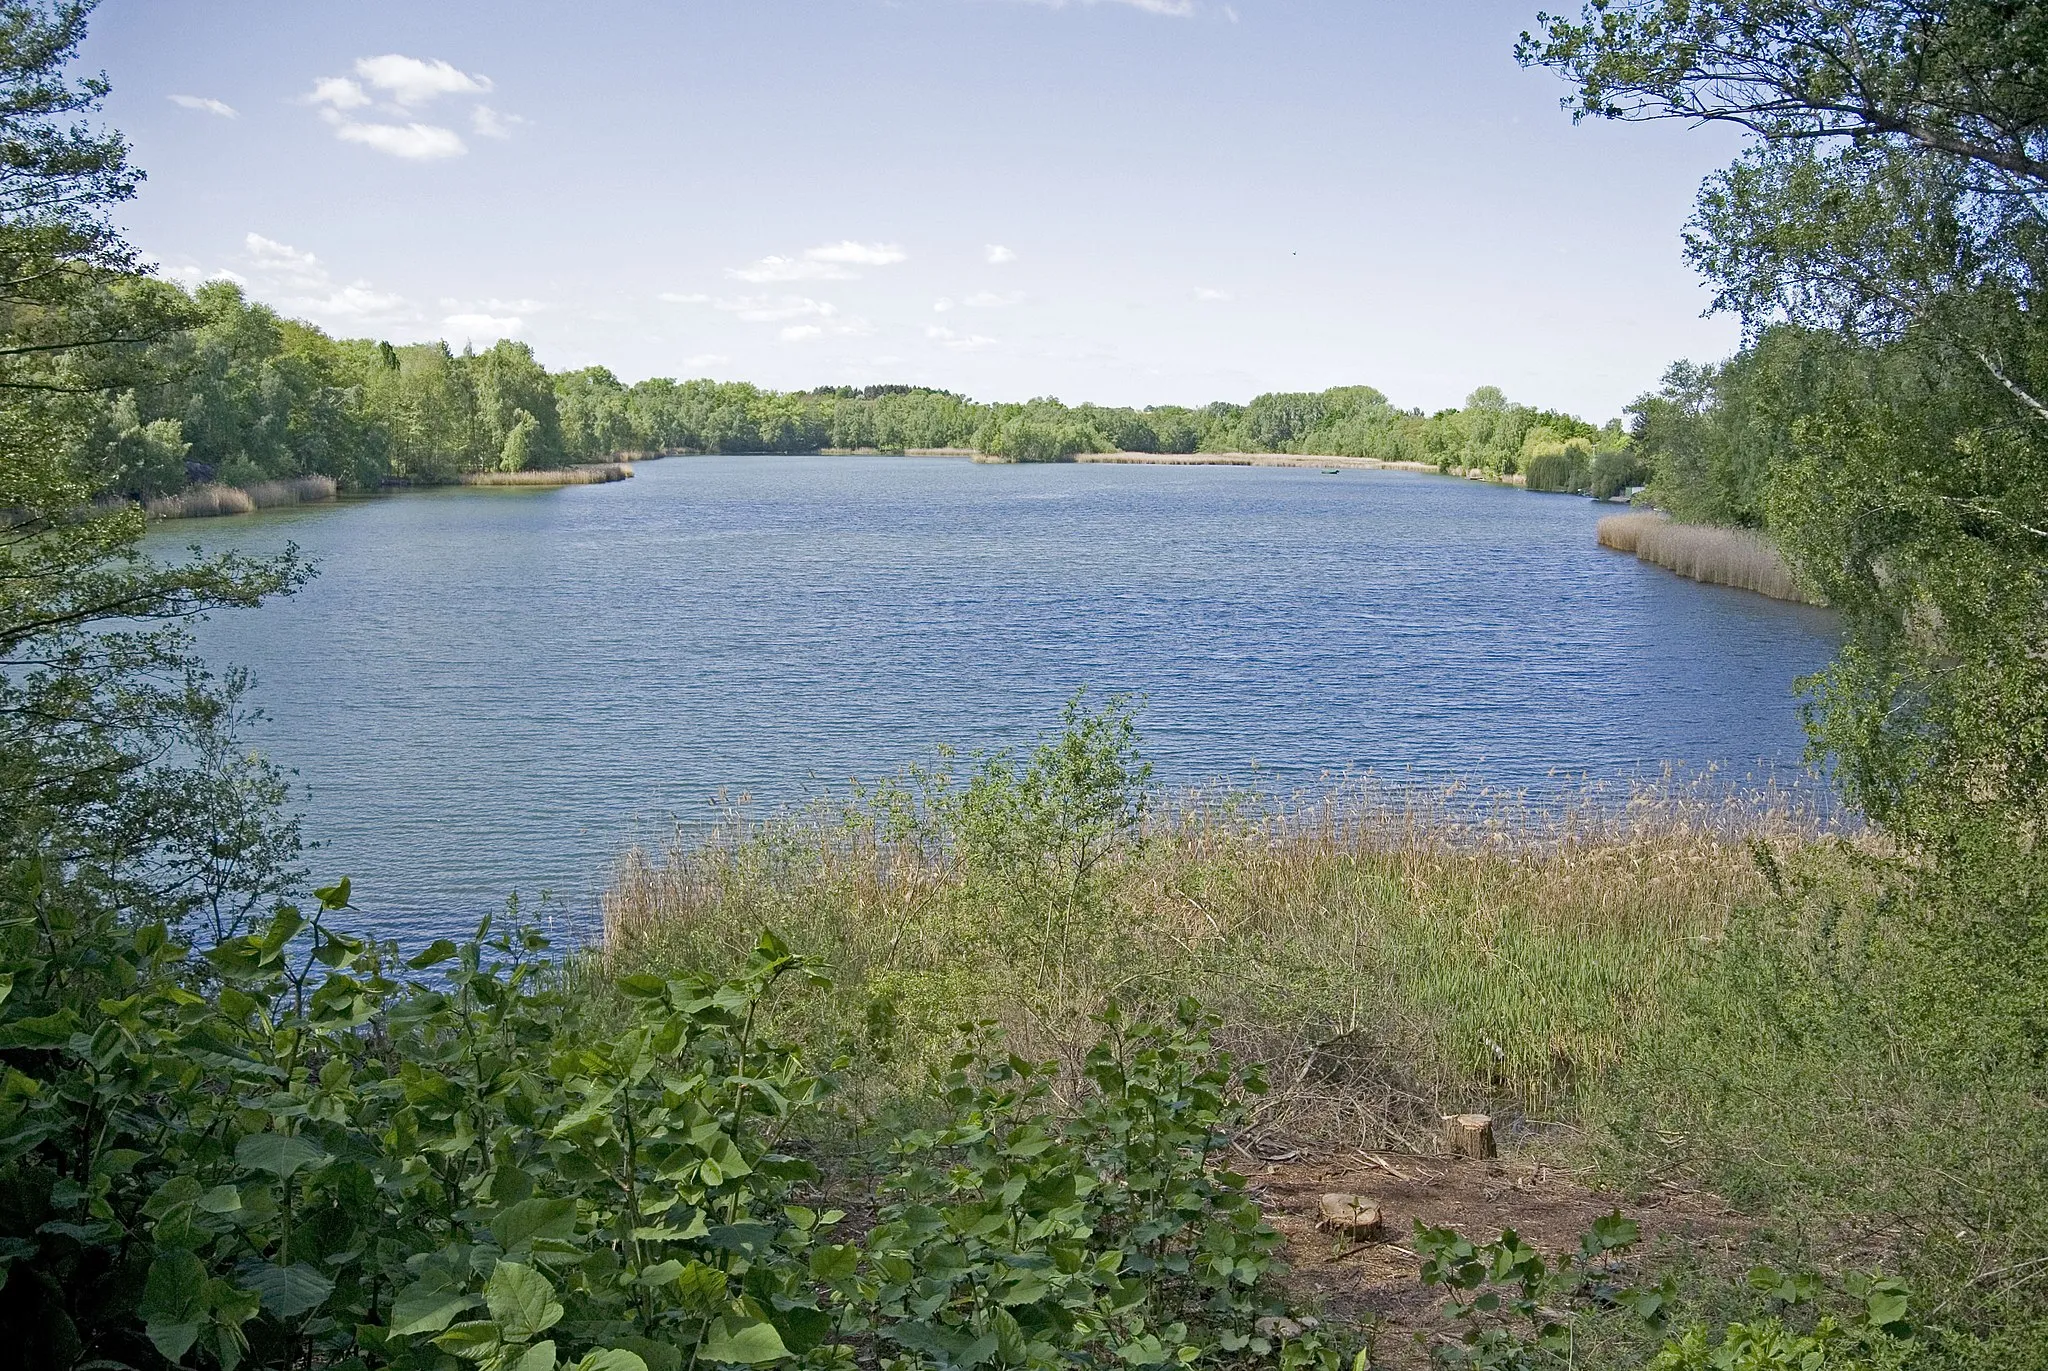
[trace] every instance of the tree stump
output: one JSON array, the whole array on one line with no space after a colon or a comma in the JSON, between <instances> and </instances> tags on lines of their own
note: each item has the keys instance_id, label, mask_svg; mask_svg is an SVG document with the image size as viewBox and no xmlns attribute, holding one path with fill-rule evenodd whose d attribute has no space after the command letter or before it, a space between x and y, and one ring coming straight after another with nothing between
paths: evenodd
<instances>
[{"instance_id":1,"label":"tree stump","mask_svg":"<svg viewBox=\"0 0 2048 1371\"><path fill-rule=\"evenodd\" d=\"M1491 1117L1481 1114L1444 1115L1446 1149L1451 1156L1490 1159L1497 1155Z\"/></svg>"},{"instance_id":2,"label":"tree stump","mask_svg":"<svg viewBox=\"0 0 2048 1371\"><path fill-rule=\"evenodd\" d=\"M1317 1227L1360 1242L1377 1240L1383 1232L1383 1216L1380 1206L1365 1196L1347 1193L1325 1193L1320 1198L1321 1219Z\"/></svg>"}]
</instances>

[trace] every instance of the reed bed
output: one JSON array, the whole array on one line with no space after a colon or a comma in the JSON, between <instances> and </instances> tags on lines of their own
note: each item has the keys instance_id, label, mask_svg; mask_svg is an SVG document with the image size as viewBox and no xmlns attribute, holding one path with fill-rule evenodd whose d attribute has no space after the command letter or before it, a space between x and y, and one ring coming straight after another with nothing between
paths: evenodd
<instances>
[{"instance_id":1,"label":"reed bed","mask_svg":"<svg viewBox=\"0 0 2048 1371\"><path fill-rule=\"evenodd\" d=\"M337 484L332 478L320 474L260 482L245 487L211 484L200 485L179 493L155 498L143 503L149 517L160 519L220 516L249 513L256 510L327 501L336 498Z\"/></svg>"},{"instance_id":2,"label":"reed bed","mask_svg":"<svg viewBox=\"0 0 2048 1371\"><path fill-rule=\"evenodd\" d=\"M461 484L477 486L549 487L607 483L629 479L634 475L633 468L624 462L574 466L560 469L466 473L459 478Z\"/></svg>"},{"instance_id":3,"label":"reed bed","mask_svg":"<svg viewBox=\"0 0 2048 1371\"><path fill-rule=\"evenodd\" d=\"M833 966L834 989L790 1002L780 1029L825 1051L852 1053L851 1090L870 1101L913 1090L965 1021L997 1020L1021 1052L1074 1064L1096 1032L1088 1018L1112 998L1158 1010L1189 994L1223 1017L1222 1038L1239 1055L1264 1063L1274 1090L1261 1107L1260 1125L1288 1136L1422 1150L1441 1113L1479 1107L1504 1117L1557 1118L1580 1082L1611 1067L1653 1022L1737 904L1761 892L1752 844L1809 845L1834 825L1799 796L1705 784L1593 789L1551 805L1454 789L1419 792L1358 783L1282 802L1193 794L1162 804L1101 905L1076 913L1024 908L972 883L940 836L889 837L888 814L861 804L821 807L755 824L734 818L710 833L624 854L604 898L604 959L619 971L732 964L766 927Z\"/></svg>"},{"instance_id":4,"label":"reed bed","mask_svg":"<svg viewBox=\"0 0 2048 1371\"><path fill-rule=\"evenodd\" d=\"M1743 528L1679 523L1655 513L1637 513L1601 518L1596 531L1599 543L1701 582L1750 590L1778 599L1813 604L1823 602L1802 586L1778 550L1756 532Z\"/></svg>"}]
</instances>

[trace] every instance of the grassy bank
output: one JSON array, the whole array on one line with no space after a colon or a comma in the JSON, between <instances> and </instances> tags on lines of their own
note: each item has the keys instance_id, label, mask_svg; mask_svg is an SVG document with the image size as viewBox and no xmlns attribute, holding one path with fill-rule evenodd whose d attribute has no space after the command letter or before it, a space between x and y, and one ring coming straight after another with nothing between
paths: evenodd
<instances>
[{"instance_id":1,"label":"grassy bank","mask_svg":"<svg viewBox=\"0 0 2048 1371\"><path fill-rule=\"evenodd\" d=\"M1258 805L1194 796L1154 814L1104 885L1076 899L980 871L948 832L901 827L901 794L627 853L605 897L605 953L622 968L732 964L765 925L835 966L835 990L809 1001L790 1031L817 1044L851 1044L864 1060L852 1074L872 1093L913 1087L962 1021L994 1018L1031 1051L1072 1061L1095 1031L1087 1018L1112 997L1158 1007L1192 994L1224 1019L1223 1040L1268 1067L1277 1088L1262 1108L1263 1127L1365 1146L1428 1147L1440 1114L1473 1108L1542 1119L1568 1107L1577 1085L1613 1066L1736 905L1762 889L1749 843L1803 843L1817 830L1812 816L1770 795L1735 797L1712 787L1593 791L1552 807L1359 785L1301 803Z\"/></svg>"},{"instance_id":2,"label":"grassy bank","mask_svg":"<svg viewBox=\"0 0 2048 1371\"><path fill-rule=\"evenodd\" d=\"M608 483L630 479L634 474L631 466L621 461L542 470L524 470L515 472L491 471L468 473L459 478L460 484L474 486L548 487Z\"/></svg>"},{"instance_id":3,"label":"grassy bank","mask_svg":"<svg viewBox=\"0 0 2048 1371\"><path fill-rule=\"evenodd\" d=\"M1603 518L1597 526L1598 543L1705 583L1745 589L1783 600L1817 604L1821 602L1801 585L1778 551L1752 529L1679 523L1655 513L1634 513Z\"/></svg>"},{"instance_id":4,"label":"grassy bank","mask_svg":"<svg viewBox=\"0 0 2048 1371\"><path fill-rule=\"evenodd\" d=\"M219 516L250 513L256 510L322 502L335 499L337 483L330 477L314 475L260 482L244 487L210 484L198 486L177 494L153 498L143 503L149 517L161 519Z\"/></svg>"},{"instance_id":5,"label":"grassy bank","mask_svg":"<svg viewBox=\"0 0 2048 1371\"><path fill-rule=\"evenodd\" d=\"M1673 1273L1689 1316L1713 1322L1784 1311L1746 1275L1755 1262L1815 1273L1815 1289L1858 1290L1856 1272L1891 1271L1908 1282L1924 1329L1913 1366L2048 1365L2048 1122L2037 1061L2042 979L2029 916L2033 869L1941 873L1786 796L1702 783L1588 790L1557 803L1356 785L1288 803L1203 795L1148 800L1132 736L1075 715L1029 759L989 759L959 775L921 772L847 801L626 854L609 884L600 967L609 974L740 966L764 926L832 966L832 986L775 1010L773 1029L841 1061L844 1105L857 1129L925 1097L963 1022L995 1022L1024 1056L1058 1061L1071 1091L1108 1002L1155 1014L1190 995L1221 1018L1217 1038L1271 1081L1238 1137L1248 1156L1443 1155L1443 1114L1487 1112L1517 1166L1558 1169L1633 1196L1704 1193L1730 1203L1713 1244L1666 1247L1644 1271ZM1515 1221L1511 1201L1487 1211L1495 1225Z\"/></svg>"}]
</instances>

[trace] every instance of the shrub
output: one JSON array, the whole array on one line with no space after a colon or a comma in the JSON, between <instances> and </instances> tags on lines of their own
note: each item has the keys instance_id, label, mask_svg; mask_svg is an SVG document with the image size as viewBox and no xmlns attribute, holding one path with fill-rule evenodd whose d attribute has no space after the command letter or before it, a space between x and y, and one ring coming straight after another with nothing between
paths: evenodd
<instances>
[{"instance_id":1,"label":"shrub","mask_svg":"<svg viewBox=\"0 0 2048 1371\"><path fill-rule=\"evenodd\" d=\"M678 1371L690 1365L850 1367L855 1345L881 1338L903 1349L903 1371L976 1364L1052 1369L1084 1357L1139 1366L1213 1358L1335 1371L1335 1357L1311 1331L1281 1341L1255 1335L1274 1240L1236 1178L1208 1166L1255 1084L1215 1052L1191 1004L1172 1025L1129 1024L1112 1011L1089 1069L1095 1091L1077 1119L1059 1125L1043 1114L1042 1070L980 1050L955 1060L940 1127L904 1141L883 1190L897 1198L866 1242L812 1203L820 1172L781 1144L818 1111L829 1085L798 1051L768 1035L761 1009L780 985L823 978L770 935L732 977L628 975L572 995L537 934L482 925L467 942L438 941L411 958L327 926L349 903L344 881L309 920L293 907L196 957L160 922L129 928L47 912L36 930L12 930L0 1018L0 1334L35 1366L332 1366L439 1371L462 1360L492 1371Z\"/></svg>"}]
</instances>

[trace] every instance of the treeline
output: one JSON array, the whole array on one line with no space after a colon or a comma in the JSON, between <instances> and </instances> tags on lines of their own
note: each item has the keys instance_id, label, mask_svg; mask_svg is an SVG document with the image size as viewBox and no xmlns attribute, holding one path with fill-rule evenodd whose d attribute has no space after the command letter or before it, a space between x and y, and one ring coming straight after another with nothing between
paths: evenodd
<instances>
[{"instance_id":1,"label":"treeline","mask_svg":"<svg viewBox=\"0 0 2048 1371\"><path fill-rule=\"evenodd\" d=\"M1036 399L1022 404L983 404L937 389L892 385L777 392L742 383L655 378L627 386L603 366L550 373L516 340L458 353L439 342L399 346L375 340L341 340L250 300L232 282L207 283L191 294L160 280L132 279L112 288L174 324L126 360L138 380L99 402L78 456L102 493L147 500L205 482L238 486L324 475L345 489L450 481L470 472L550 469L644 452L796 452L968 448L1013 461L1058 461L1086 452L1284 452L1373 458L1524 478L1532 488L1609 495L1641 478L1630 438L1616 420L1601 428L1562 412L1512 403L1495 387L1480 387L1463 407L1430 414L1397 408L1370 386L1262 395L1247 404L1119 408Z\"/></svg>"}]
</instances>

